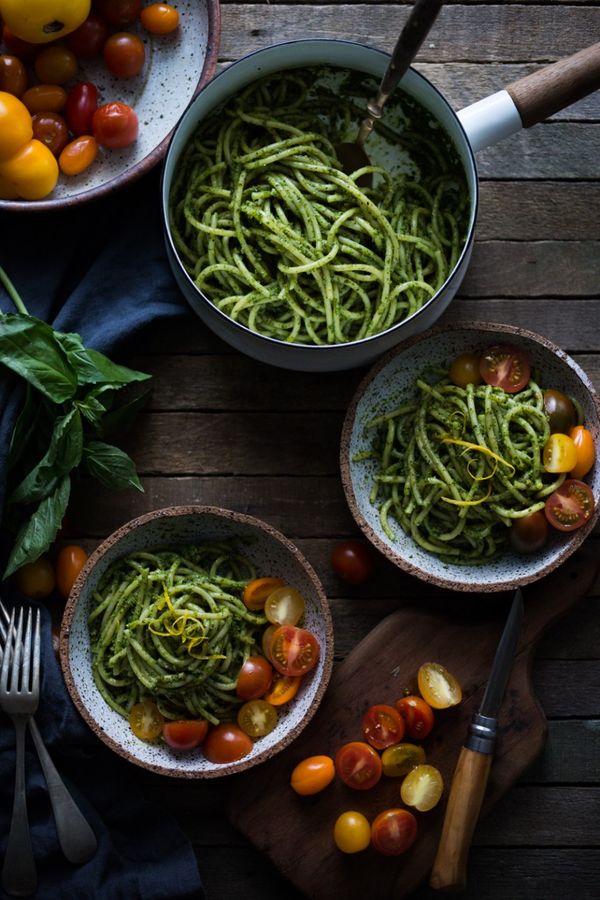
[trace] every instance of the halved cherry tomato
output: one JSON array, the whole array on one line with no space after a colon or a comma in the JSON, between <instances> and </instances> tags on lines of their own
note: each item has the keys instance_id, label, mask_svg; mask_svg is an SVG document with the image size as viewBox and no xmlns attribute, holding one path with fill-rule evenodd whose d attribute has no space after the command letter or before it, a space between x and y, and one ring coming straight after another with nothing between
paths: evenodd
<instances>
[{"instance_id":1,"label":"halved cherry tomato","mask_svg":"<svg viewBox=\"0 0 600 900\"><path fill-rule=\"evenodd\" d=\"M401 799L406 805L414 807L421 812L425 812L434 808L441 798L444 786L442 776L438 769L429 765L419 765L408 773L401 786Z\"/></svg>"},{"instance_id":2,"label":"halved cherry tomato","mask_svg":"<svg viewBox=\"0 0 600 900\"><path fill-rule=\"evenodd\" d=\"M101 16L112 26L117 27L133 24L139 16L142 8L142 0L96 0L95 4Z\"/></svg>"},{"instance_id":3,"label":"halved cherry tomato","mask_svg":"<svg viewBox=\"0 0 600 900\"><path fill-rule=\"evenodd\" d=\"M373 845L378 852L388 856L395 856L406 852L415 841L417 834L417 822L412 813L403 809L389 809L382 812L376 817L371 826L371 836Z\"/></svg>"},{"instance_id":4,"label":"halved cherry tomato","mask_svg":"<svg viewBox=\"0 0 600 900\"><path fill-rule=\"evenodd\" d=\"M406 732L408 736L414 739L423 739L428 736L433 727L434 721L434 715L432 709L421 697L413 696L405 696L395 702L396 708L404 720L406 728Z\"/></svg>"},{"instance_id":5,"label":"halved cherry tomato","mask_svg":"<svg viewBox=\"0 0 600 900\"><path fill-rule=\"evenodd\" d=\"M545 515L552 526L560 531L568 532L578 529L587 523L593 514L595 506L593 494L588 485L578 479L568 479L558 489L547 498L544 509Z\"/></svg>"},{"instance_id":6,"label":"halved cherry tomato","mask_svg":"<svg viewBox=\"0 0 600 900\"><path fill-rule=\"evenodd\" d=\"M51 151L46 146L36 139L32 139L21 147L12 157L0 163L0 175L9 181L22 199L39 200L47 196L54 188L58 179L58 164Z\"/></svg>"},{"instance_id":7,"label":"halved cherry tomato","mask_svg":"<svg viewBox=\"0 0 600 900\"><path fill-rule=\"evenodd\" d=\"M297 694L302 680L301 677L295 676L283 675L276 671L273 676L273 681L269 692L264 695L265 700L274 706L279 706L290 702Z\"/></svg>"},{"instance_id":8,"label":"halved cherry tomato","mask_svg":"<svg viewBox=\"0 0 600 900\"><path fill-rule=\"evenodd\" d=\"M568 434L576 421L576 413L574 405L569 397L560 391L553 389L545 390L543 397L544 401L544 409L549 418L550 428L552 433L561 433Z\"/></svg>"},{"instance_id":9,"label":"halved cherry tomato","mask_svg":"<svg viewBox=\"0 0 600 900\"><path fill-rule=\"evenodd\" d=\"M62 596L66 598L68 597L75 581L86 562L88 558L88 554L82 547L75 545L69 545L62 548L59 553L56 562L56 579L57 587Z\"/></svg>"},{"instance_id":10,"label":"halved cherry tomato","mask_svg":"<svg viewBox=\"0 0 600 900\"><path fill-rule=\"evenodd\" d=\"M16 571L15 576L15 584L18 590L27 597L38 600L43 599L53 592L55 585L55 576L54 569L48 557L43 555L35 561L26 564Z\"/></svg>"},{"instance_id":11,"label":"halved cherry tomato","mask_svg":"<svg viewBox=\"0 0 600 900\"><path fill-rule=\"evenodd\" d=\"M87 134L91 134L92 128L93 115L97 108L98 94L96 86L90 82L80 82L72 87L68 94L65 109L65 116L69 129L75 136Z\"/></svg>"},{"instance_id":12,"label":"halved cherry tomato","mask_svg":"<svg viewBox=\"0 0 600 900\"><path fill-rule=\"evenodd\" d=\"M260 656L253 656L246 659L239 673L236 688L237 696L245 700L249 700L261 697L269 690L273 676L273 669L268 660Z\"/></svg>"},{"instance_id":13,"label":"halved cherry tomato","mask_svg":"<svg viewBox=\"0 0 600 900\"><path fill-rule=\"evenodd\" d=\"M464 388L469 384L479 385L482 379L479 367L480 361L479 356L473 353L462 353L452 363L449 372L450 379L454 385Z\"/></svg>"},{"instance_id":14,"label":"halved cherry tomato","mask_svg":"<svg viewBox=\"0 0 600 900\"><path fill-rule=\"evenodd\" d=\"M313 795L321 791L330 784L335 776L335 769L333 759L325 755L318 755L306 759L299 763L294 769L291 776L291 786L296 793L303 796Z\"/></svg>"},{"instance_id":15,"label":"halved cherry tomato","mask_svg":"<svg viewBox=\"0 0 600 900\"><path fill-rule=\"evenodd\" d=\"M31 117L27 108L19 99L9 92L0 91L0 161L10 160L33 136Z\"/></svg>"},{"instance_id":16,"label":"halved cherry tomato","mask_svg":"<svg viewBox=\"0 0 600 900\"><path fill-rule=\"evenodd\" d=\"M41 82L48 84L57 84L62 85L75 76L78 66L75 54L65 46L58 44L52 44L39 51L34 63L35 74Z\"/></svg>"},{"instance_id":17,"label":"halved cherry tomato","mask_svg":"<svg viewBox=\"0 0 600 900\"><path fill-rule=\"evenodd\" d=\"M579 479L583 478L591 469L595 460L595 448L593 436L589 430L582 426L577 426L570 431L570 436L576 448L577 461L570 474L572 478Z\"/></svg>"},{"instance_id":18,"label":"halved cherry tomato","mask_svg":"<svg viewBox=\"0 0 600 900\"><path fill-rule=\"evenodd\" d=\"M462 690L457 680L441 664L427 662L420 667L418 673L418 685L421 695L429 705L435 709L444 709L459 704L462 698Z\"/></svg>"},{"instance_id":19,"label":"halved cherry tomato","mask_svg":"<svg viewBox=\"0 0 600 900\"><path fill-rule=\"evenodd\" d=\"M152 700L146 699L139 703L133 705L129 713L129 724L134 734L140 739L146 741L150 741L154 740L162 733L163 727L165 721L156 704Z\"/></svg>"},{"instance_id":20,"label":"halved cherry tomato","mask_svg":"<svg viewBox=\"0 0 600 900\"><path fill-rule=\"evenodd\" d=\"M513 520L510 530L510 541L513 548L519 553L529 553L536 552L543 547L546 542L548 533L548 522L543 512L539 510L527 516Z\"/></svg>"},{"instance_id":21,"label":"halved cherry tomato","mask_svg":"<svg viewBox=\"0 0 600 900\"><path fill-rule=\"evenodd\" d=\"M43 112L59 112L64 108L67 97L66 91L60 85L46 84L40 84L32 87L25 91L21 99L24 104L30 113Z\"/></svg>"},{"instance_id":22,"label":"halved cherry tomato","mask_svg":"<svg viewBox=\"0 0 600 900\"><path fill-rule=\"evenodd\" d=\"M179 14L175 8L168 4L164 3L153 3L144 8L140 15L141 22L144 28L151 33L156 34L167 34L176 30L179 24Z\"/></svg>"},{"instance_id":23,"label":"halved cherry tomato","mask_svg":"<svg viewBox=\"0 0 600 900\"><path fill-rule=\"evenodd\" d=\"M125 32L118 32L107 39L103 49L103 55L106 66L113 75L123 78L128 78L138 75L143 67L145 59L145 49L142 40L136 35Z\"/></svg>"},{"instance_id":24,"label":"halved cherry tomato","mask_svg":"<svg viewBox=\"0 0 600 900\"><path fill-rule=\"evenodd\" d=\"M14 96L21 97L27 87L27 76L25 68L21 60L16 56L0 54L0 90L13 94Z\"/></svg>"},{"instance_id":25,"label":"halved cherry tomato","mask_svg":"<svg viewBox=\"0 0 600 900\"><path fill-rule=\"evenodd\" d=\"M273 591L268 597L265 603L264 610L265 615L268 621L276 625L285 625L283 624L296 625L302 618L305 611L305 602L301 593L290 585L286 585Z\"/></svg>"},{"instance_id":26,"label":"halved cherry tomato","mask_svg":"<svg viewBox=\"0 0 600 900\"><path fill-rule=\"evenodd\" d=\"M365 740L376 749L381 750L401 741L405 731L405 724L397 710L387 705L381 704L370 707L362 718L362 732Z\"/></svg>"},{"instance_id":27,"label":"halved cherry tomato","mask_svg":"<svg viewBox=\"0 0 600 900\"><path fill-rule=\"evenodd\" d=\"M123 149L136 141L138 133L138 117L134 110L127 104L116 101L105 104L97 109L93 116L93 134L99 144L109 149Z\"/></svg>"},{"instance_id":28,"label":"halved cherry tomato","mask_svg":"<svg viewBox=\"0 0 600 900\"><path fill-rule=\"evenodd\" d=\"M170 721L164 724L162 731L165 741L172 749L182 751L187 751L195 748L200 745L205 738L208 731L208 721L199 719L201 720L184 720Z\"/></svg>"},{"instance_id":29,"label":"halved cherry tomato","mask_svg":"<svg viewBox=\"0 0 600 900\"><path fill-rule=\"evenodd\" d=\"M47 112L49 113L35 113L32 117L33 137L47 146L56 158L62 150L69 140L69 135L66 123L63 117L57 113Z\"/></svg>"},{"instance_id":30,"label":"halved cherry tomato","mask_svg":"<svg viewBox=\"0 0 600 900\"><path fill-rule=\"evenodd\" d=\"M98 146L94 137L90 135L81 135L66 145L60 155L59 160L60 169L65 175L72 176L80 174L92 164L97 156L98 150Z\"/></svg>"},{"instance_id":31,"label":"halved cherry tomato","mask_svg":"<svg viewBox=\"0 0 600 900\"><path fill-rule=\"evenodd\" d=\"M383 771L386 776L393 777L397 777L408 774L413 768L425 762L425 752L422 747L414 744L406 743L402 743L386 748L382 755L382 759Z\"/></svg>"},{"instance_id":32,"label":"halved cherry tomato","mask_svg":"<svg viewBox=\"0 0 600 900\"><path fill-rule=\"evenodd\" d=\"M65 43L70 50L80 59L91 59L99 56L102 52L103 47L109 35L109 29L103 19L99 16L92 12L84 22L77 29L67 36Z\"/></svg>"},{"instance_id":33,"label":"halved cherry tomato","mask_svg":"<svg viewBox=\"0 0 600 900\"><path fill-rule=\"evenodd\" d=\"M570 472L575 466L577 462L577 453L575 445L572 439L567 435L560 433L553 433L548 440L543 449L543 463L546 471L552 473L557 473Z\"/></svg>"},{"instance_id":34,"label":"halved cherry tomato","mask_svg":"<svg viewBox=\"0 0 600 900\"><path fill-rule=\"evenodd\" d=\"M347 583L355 585L365 582L373 573L375 566L373 554L367 545L357 540L350 540L337 543L332 550L331 562L334 572Z\"/></svg>"},{"instance_id":35,"label":"halved cherry tomato","mask_svg":"<svg viewBox=\"0 0 600 900\"><path fill-rule=\"evenodd\" d=\"M382 762L378 754L369 744L362 742L349 742L341 747L337 752L335 759L335 768L338 775L347 786L357 790L367 790L373 787L380 780L382 772Z\"/></svg>"},{"instance_id":36,"label":"halved cherry tomato","mask_svg":"<svg viewBox=\"0 0 600 900\"><path fill-rule=\"evenodd\" d=\"M299 676L303 675L314 668L319 660L320 648L318 641L312 633L306 630L289 625L285 625L277 628L272 636L268 656L276 670L285 675Z\"/></svg>"},{"instance_id":37,"label":"halved cherry tomato","mask_svg":"<svg viewBox=\"0 0 600 900\"><path fill-rule=\"evenodd\" d=\"M350 810L342 813L335 822L333 835L335 843L339 850L348 854L357 853L367 848L371 842L371 829L367 818L360 812Z\"/></svg>"},{"instance_id":38,"label":"halved cherry tomato","mask_svg":"<svg viewBox=\"0 0 600 900\"><path fill-rule=\"evenodd\" d=\"M268 661L272 663L272 659L270 654L272 639L274 634L278 627L274 625L269 625L265 630L262 637L262 647L263 653L265 657Z\"/></svg>"},{"instance_id":39,"label":"halved cherry tomato","mask_svg":"<svg viewBox=\"0 0 600 900\"><path fill-rule=\"evenodd\" d=\"M285 582L280 578L269 578L268 577L255 579L248 583L245 587L242 600L247 608L254 611L263 609L267 598L274 590L285 585Z\"/></svg>"},{"instance_id":40,"label":"halved cherry tomato","mask_svg":"<svg viewBox=\"0 0 600 900\"><path fill-rule=\"evenodd\" d=\"M495 345L485 350L480 359L479 371L486 384L499 387L508 393L515 393L522 390L528 383L530 379L530 365L527 355L519 347L508 345Z\"/></svg>"},{"instance_id":41,"label":"halved cherry tomato","mask_svg":"<svg viewBox=\"0 0 600 900\"><path fill-rule=\"evenodd\" d=\"M252 751L253 742L243 730L233 723L222 723L209 731L203 746L204 756L211 762L219 764L233 762L246 756Z\"/></svg>"},{"instance_id":42,"label":"halved cherry tomato","mask_svg":"<svg viewBox=\"0 0 600 900\"><path fill-rule=\"evenodd\" d=\"M247 702L242 705L238 712L237 721L240 728L248 735L254 738L264 736L273 731L277 724L278 718L277 712L273 706L265 701L260 699L255 699Z\"/></svg>"}]
</instances>

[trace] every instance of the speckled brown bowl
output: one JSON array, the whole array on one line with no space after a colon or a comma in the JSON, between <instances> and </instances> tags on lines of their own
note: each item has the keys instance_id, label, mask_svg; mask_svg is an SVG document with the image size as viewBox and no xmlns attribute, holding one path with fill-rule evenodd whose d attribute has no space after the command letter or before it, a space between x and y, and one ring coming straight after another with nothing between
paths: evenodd
<instances>
[{"instance_id":1,"label":"speckled brown bowl","mask_svg":"<svg viewBox=\"0 0 600 900\"><path fill-rule=\"evenodd\" d=\"M393 519L394 539L390 539L382 529L377 511L368 499L377 463L373 460L354 461L355 455L369 448L370 438L365 432L367 422L414 395L414 381L428 366L449 363L462 352L476 352L496 343L512 343L525 350L529 356L539 384L544 388L556 388L577 399L583 408L586 427L592 432L596 448L600 449L600 404L590 380L577 363L558 347L535 333L507 325L477 322L467 325L438 327L404 342L388 354L370 370L357 389L346 416L342 434L340 459L343 485L348 503L356 522L372 543L394 563L411 574L435 585L468 592L487 592L507 590L536 580L549 573L569 557L591 532L600 512L600 465L598 460L584 480L591 486L596 502L595 512L586 525L571 533L562 533L550 528L550 537L545 547L537 553L520 555L508 549L487 564L478 566L452 565L418 546Z\"/></svg>"},{"instance_id":2,"label":"speckled brown bowl","mask_svg":"<svg viewBox=\"0 0 600 900\"><path fill-rule=\"evenodd\" d=\"M191 506L165 508L144 515L125 524L102 543L90 557L74 585L65 609L61 628L60 655L63 672L70 695L80 713L97 736L112 749L133 763L161 774L186 778L212 778L240 772L272 757L296 738L312 718L322 699L330 677L333 658L333 631L328 603L321 584L311 566L295 546L271 526L255 518L235 512L212 507ZM92 675L90 641L87 623L92 594L111 563L135 550L154 549L215 539L222 540L232 538L248 541L243 552L255 566L259 575L277 575L300 590L306 601L305 626L318 637L321 650L318 666L304 677L299 691L293 702L281 708L277 726L270 734L255 741L251 754L232 764L218 765L207 761L199 750L178 754L164 744L149 744L136 738L125 719L109 707L96 688Z\"/></svg>"}]
</instances>

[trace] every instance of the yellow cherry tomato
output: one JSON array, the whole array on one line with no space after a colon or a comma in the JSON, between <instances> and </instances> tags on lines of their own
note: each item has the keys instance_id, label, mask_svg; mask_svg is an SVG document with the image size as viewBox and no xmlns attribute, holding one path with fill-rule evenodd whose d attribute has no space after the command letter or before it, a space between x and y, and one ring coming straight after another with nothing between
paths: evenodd
<instances>
[{"instance_id":1,"label":"yellow cherry tomato","mask_svg":"<svg viewBox=\"0 0 600 900\"><path fill-rule=\"evenodd\" d=\"M0 161L4 161L14 156L15 153L32 139L33 133L31 116L25 105L15 95L0 90Z\"/></svg>"},{"instance_id":2,"label":"yellow cherry tomato","mask_svg":"<svg viewBox=\"0 0 600 900\"><path fill-rule=\"evenodd\" d=\"M444 709L457 705L462 700L462 690L456 678L452 675L439 663L428 662L423 664L418 670L418 688L424 700L434 709Z\"/></svg>"},{"instance_id":3,"label":"yellow cherry tomato","mask_svg":"<svg viewBox=\"0 0 600 900\"><path fill-rule=\"evenodd\" d=\"M351 854L359 852L367 848L371 841L371 829L368 820L362 813L355 811L346 811L339 816L335 823L333 836L338 849L347 854Z\"/></svg>"},{"instance_id":4,"label":"yellow cherry tomato","mask_svg":"<svg viewBox=\"0 0 600 900\"><path fill-rule=\"evenodd\" d=\"M146 699L132 706L129 712L129 724L134 734L140 739L146 741L152 741L157 739L162 733L163 727L165 720L157 706L151 699Z\"/></svg>"},{"instance_id":5,"label":"yellow cherry tomato","mask_svg":"<svg viewBox=\"0 0 600 900\"><path fill-rule=\"evenodd\" d=\"M421 764L425 763L425 752L421 746L409 743L400 743L386 748L382 755L383 773L389 777L397 777L408 774L413 768Z\"/></svg>"},{"instance_id":6,"label":"yellow cherry tomato","mask_svg":"<svg viewBox=\"0 0 600 900\"><path fill-rule=\"evenodd\" d=\"M576 464L571 471L571 477L577 479L581 479L589 472L593 465L595 460L595 449L593 437L590 431L582 426L576 426L570 432L570 437L573 441L576 449L577 459Z\"/></svg>"},{"instance_id":7,"label":"yellow cherry tomato","mask_svg":"<svg viewBox=\"0 0 600 900\"><path fill-rule=\"evenodd\" d=\"M96 158L98 151L98 145L94 137L89 135L83 135L76 138L65 146L61 152L59 158L59 165L62 172L66 175L71 176L78 175L90 166Z\"/></svg>"},{"instance_id":8,"label":"yellow cherry tomato","mask_svg":"<svg viewBox=\"0 0 600 900\"><path fill-rule=\"evenodd\" d=\"M401 799L406 805L414 807L421 812L425 812L434 808L441 798L444 786L442 776L438 769L429 765L419 765L408 773L401 786Z\"/></svg>"},{"instance_id":9,"label":"yellow cherry tomato","mask_svg":"<svg viewBox=\"0 0 600 900\"><path fill-rule=\"evenodd\" d=\"M553 433L543 448L543 461L545 470L550 473L562 473L571 472L575 467L577 463L577 450L573 439L567 435L562 433Z\"/></svg>"},{"instance_id":10,"label":"yellow cherry tomato","mask_svg":"<svg viewBox=\"0 0 600 900\"><path fill-rule=\"evenodd\" d=\"M52 192L58 179L59 171L58 164L54 156L47 146L34 138L19 149L11 158L0 163L0 175L14 187L20 197L29 200L38 200L42 199Z\"/></svg>"},{"instance_id":11,"label":"yellow cherry tomato","mask_svg":"<svg viewBox=\"0 0 600 900\"><path fill-rule=\"evenodd\" d=\"M84 22L90 12L91 0L0 0L0 14L4 22L15 35L25 41L38 44L53 41L72 32Z\"/></svg>"},{"instance_id":12,"label":"yellow cherry tomato","mask_svg":"<svg viewBox=\"0 0 600 900\"><path fill-rule=\"evenodd\" d=\"M320 755L307 758L298 764L293 771L291 777L291 786L296 793L303 796L309 796L320 792L330 784L335 775L335 769L333 759L325 755Z\"/></svg>"}]
</instances>

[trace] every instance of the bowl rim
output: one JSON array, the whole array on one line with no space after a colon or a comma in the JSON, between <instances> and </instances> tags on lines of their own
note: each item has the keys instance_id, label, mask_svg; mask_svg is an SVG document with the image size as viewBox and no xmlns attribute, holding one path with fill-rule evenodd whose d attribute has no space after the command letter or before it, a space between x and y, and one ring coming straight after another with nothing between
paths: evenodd
<instances>
[{"instance_id":1,"label":"bowl rim","mask_svg":"<svg viewBox=\"0 0 600 900\"><path fill-rule=\"evenodd\" d=\"M523 338L539 345L550 352L570 368L583 384L594 406L596 414L600 422L600 400L593 385L584 370L565 351L543 336L519 326L481 321L467 323L452 323L437 326L407 339L392 349L373 365L355 390L344 419L340 444L340 465L342 485L351 514L362 532L375 547L394 564L411 575L436 586L466 593L497 592L504 591L535 582L553 571L575 552L592 531L600 514L600 498L595 498L595 508L589 521L584 526L570 533L570 539L556 556L555 560L541 567L536 574L523 575L509 580L489 582L484 580L468 583L434 574L409 561L380 537L363 517L355 494L352 475L353 467L350 458L350 446L358 405L368 387L394 359L417 344L443 334L464 331L481 331Z\"/></svg>"},{"instance_id":2,"label":"bowl rim","mask_svg":"<svg viewBox=\"0 0 600 900\"><path fill-rule=\"evenodd\" d=\"M320 705L332 673L334 647L333 624L328 600L321 582L314 569L296 545L278 530L262 520L244 513L218 507L193 504L167 507L145 513L125 523L102 541L89 557L73 585L61 620L59 646L60 665L70 697L80 715L98 738L112 750L128 761L157 774L191 780L221 777L244 771L276 755L293 741L310 722ZM123 747L107 733L90 713L77 688L71 671L70 648L70 630L82 589L88 576L100 559L124 537L142 525L161 518L174 518L191 515L204 516L209 515L257 528L282 546L296 558L310 579L318 599L319 611L324 623L325 639L321 652L324 663L321 678L310 706L305 716L274 745L251 758L245 757L235 762L222 765L219 769L203 771L183 770L143 761Z\"/></svg>"}]
</instances>

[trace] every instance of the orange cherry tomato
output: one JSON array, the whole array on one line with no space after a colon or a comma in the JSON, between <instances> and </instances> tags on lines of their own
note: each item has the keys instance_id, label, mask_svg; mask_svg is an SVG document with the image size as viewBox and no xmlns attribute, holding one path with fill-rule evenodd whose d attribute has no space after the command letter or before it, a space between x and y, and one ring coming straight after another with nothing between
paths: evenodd
<instances>
[{"instance_id":1,"label":"orange cherry tomato","mask_svg":"<svg viewBox=\"0 0 600 900\"><path fill-rule=\"evenodd\" d=\"M254 611L263 609L268 596L277 588L285 586L285 582L279 578L269 578L268 577L255 579L248 583L245 588L242 599L247 608Z\"/></svg>"},{"instance_id":2,"label":"orange cherry tomato","mask_svg":"<svg viewBox=\"0 0 600 900\"><path fill-rule=\"evenodd\" d=\"M161 3L153 3L144 8L141 12L140 16L141 22L144 28L151 33L156 34L166 34L171 33L176 30L179 24L179 14L177 10L169 4Z\"/></svg>"},{"instance_id":3,"label":"orange cherry tomato","mask_svg":"<svg viewBox=\"0 0 600 900\"><path fill-rule=\"evenodd\" d=\"M21 197L28 200L37 200L42 199L52 192L57 182L59 173L57 161L50 150L38 140L33 139L24 145L9 159L0 163L0 175L9 181Z\"/></svg>"},{"instance_id":4,"label":"orange cherry tomato","mask_svg":"<svg viewBox=\"0 0 600 900\"><path fill-rule=\"evenodd\" d=\"M418 673L418 685L421 695L428 704L435 709L444 709L459 704L462 698L462 692L459 682L441 664L427 662L420 667Z\"/></svg>"},{"instance_id":5,"label":"orange cherry tomato","mask_svg":"<svg viewBox=\"0 0 600 900\"><path fill-rule=\"evenodd\" d=\"M0 199L5 200L9 200L18 199L19 195L18 193L11 183L2 176L0 176Z\"/></svg>"},{"instance_id":6,"label":"orange cherry tomato","mask_svg":"<svg viewBox=\"0 0 600 900\"><path fill-rule=\"evenodd\" d=\"M405 724L403 719L395 708L384 704L379 704L369 708L362 718L362 731L364 739L377 750L382 750L401 741L405 731Z\"/></svg>"},{"instance_id":7,"label":"orange cherry tomato","mask_svg":"<svg viewBox=\"0 0 600 900\"><path fill-rule=\"evenodd\" d=\"M277 706L285 704L291 701L297 695L302 679L298 676L293 676L283 675L276 671L273 676L273 680L269 692L265 694L264 699L273 706Z\"/></svg>"},{"instance_id":8,"label":"orange cherry tomato","mask_svg":"<svg viewBox=\"0 0 600 900\"><path fill-rule=\"evenodd\" d=\"M30 113L23 103L11 93L4 91L0 91L0 161L7 161L32 139L33 132Z\"/></svg>"},{"instance_id":9,"label":"orange cherry tomato","mask_svg":"<svg viewBox=\"0 0 600 900\"><path fill-rule=\"evenodd\" d=\"M368 790L378 783L382 774L382 762L378 753L367 743L357 741L345 744L338 751L335 758L335 768L338 775L347 786L357 790Z\"/></svg>"},{"instance_id":10,"label":"orange cherry tomato","mask_svg":"<svg viewBox=\"0 0 600 900\"><path fill-rule=\"evenodd\" d=\"M406 727L406 732L408 736L414 739L422 739L428 736L433 727L434 721L434 715L432 709L421 697L411 696L407 696L396 701L396 708L404 720Z\"/></svg>"},{"instance_id":11,"label":"orange cherry tomato","mask_svg":"<svg viewBox=\"0 0 600 900\"><path fill-rule=\"evenodd\" d=\"M277 628L272 636L268 656L276 670L284 675L301 676L313 669L317 665L320 654L320 646L315 636L310 631L289 625L284 625Z\"/></svg>"},{"instance_id":12,"label":"orange cherry tomato","mask_svg":"<svg viewBox=\"0 0 600 900\"><path fill-rule=\"evenodd\" d=\"M205 738L208 731L208 722L205 720L177 720L167 722L163 725L162 732L165 741L172 749L182 751L187 751L195 748L200 745Z\"/></svg>"},{"instance_id":13,"label":"orange cherry tomato","mask_svg":"<svg viewBox=\"0 0 600 900\"><path fill-rule=\"evenodd\" d=\"M42 556L35 561L26 564L17 571L14 576L17 589L23 594L31 599L43 599L49 595L54 589L55 585L55 578L54 569L48 557Z\"/></svg>"},{"instance_id":14,"label":"orange cherry tomato","mask_svg":"<svg viewBox=\"0 0 600 900\"><path fill-rule=\"evenodd\" d=\"M348 810L341 814L335 822L333 835L335 843L339 850L348 854L352 854L360 852L367 848L371 842L371 829L368 820L362 813L352 810Z\"/></svg>"},{"instance_id":15,"label":"orange cherry tomato","mask_svg":"<svg viewBox=\"0 0 600 900\"><path fill-rule=\"evenodd\" d=\"M27 88L27 76L25 68L21 60L15 56L2 54L0 56L0 90L10 93L20 98Z\"/></svg>"},{"instance_id":16,"label":"orange cherry tomato","mask_svg":"<svg viewBox=\"0 0 600 900\"><path fill-rule=\"evenodd\" d=\"M335 776L335 769L333 759L325 755L318 755L306 759L299 763L294 769L291 776L291 786L296 793L303 796L313 795L325 789L331 782Z\"/></svg>"},{"instance_id":17,"label":"orange cherry tomato","mask_svg":"<svg viewBox=\"0 0 600 900\"><path fill-rule=\"evenodd\" d=\"M64 175L73 176L80 174L92 164L96 158L98 151L98 144L94 137L90 135L81 135L66 145L60 154L59 159L59 166Z\"/></svg>"},{"instance_id":18,"label":"orange cherry tomato","mask_svg":"<svg viewBox=\"0 0 600 900\"><path fill-rule=\"evenodd\" d=\"M231 723L222 723L209 731L203 746L204 756L211 762L219 764L234 762L246 756L252 751L253 743L250 737L236 725Z\"/></svg>"},{"instance_id":19,"label":"orange cherry tomato","mask_svg":"<svg viewBox=\"0 0 600 900\"><path fill-rule=\"evenodd\" d=\"M575 479L581 479L589 472L593 465L595 460L595 447L593 437L589 430L582 426L576 426L570 432L570 438L573 440L576 450L577 461L570 473L571 477Z\"/></svg>"},{"instance_id":20,"label":"orange cherry tomato","mask_svg":"<svg viewBox=\"0 0 600 900\"><path fill-rule=\"evenodd\" d=\"M162 732L165 720L154 701L147 699L139 703L133 705L129 713L129 724L134 734L140 739L146 741L152 741L159 737Z\"/></svg>"},{"instance_id":21,"label":"orange cherry tomato","mask_svg":"<svg viewBox=\"0 0 600 900\"><path fill-rule=\"evenodd\" d=\"M60 112L64 107L66 103L67 95L66 91L61 86L52 84L40 84L32 87L25 91L21 99L24 104L30 113L43 112Z\"/></svg>"},{"instance_id":22,"label":"orange cherry tomato","mask_svg":"<svg viewBox=\"0 0 600 900\"><path fill-rule=\"evenodd\" d=\"M59 113L45 112L35 113L32 117L32 122L34 138L38 140L49 148L54 156L58 156L68 142L69 138L67 126L63 117Z\"/></svg>"},{"instance_id":23,"label":"orange cherry tomato","mask_svg":"<svg viewBox=\"0 0 600 900\"><path fill-rule=\"evenodd\" d=\"M35 73L42 83L62 85L74 77L78 67L77 60L73 52L61 44L52 44L41 50L36 57L34 64Z\"/></svg>"},{"instance_id":24,"label":"orange cherry tomato","mask_svg":"<svg viewBox=\"0 0 600 900\"><path fill-rule=\"evenodd\" d=\"M88 554L82 547L75 545L69 545L62 548L59 553L56 562L56 579L57 587L62 596L66 598L68 597L75 581L88 558Z\"/></svg>"},{"instance_id":25,"label":"orange cherry tomato","mask_svg":"<svg viewBox=\"0 0 600 900\"><path fill-rule=\"evenodd\" d=\"M382 855L395 856L406 852L415 841L417 834L417 822L412 813L403 809L389 809L382 812L376 817L371 826L371 836L373 845Z\"/></svg>"},{"instance_id":26,"label":"orange cherry tomato","mask_svg":"<svg viewBox=\"0 0 600 900\"><path fill-rule=\"evenodd\" d=\"M237 679L236 692L238 697L245 700L250 700L262 697L270 688L273 676L273 669L269 661L263 657L259 656L251 656L243 664Z\"/></svg>"}]
</instances>

